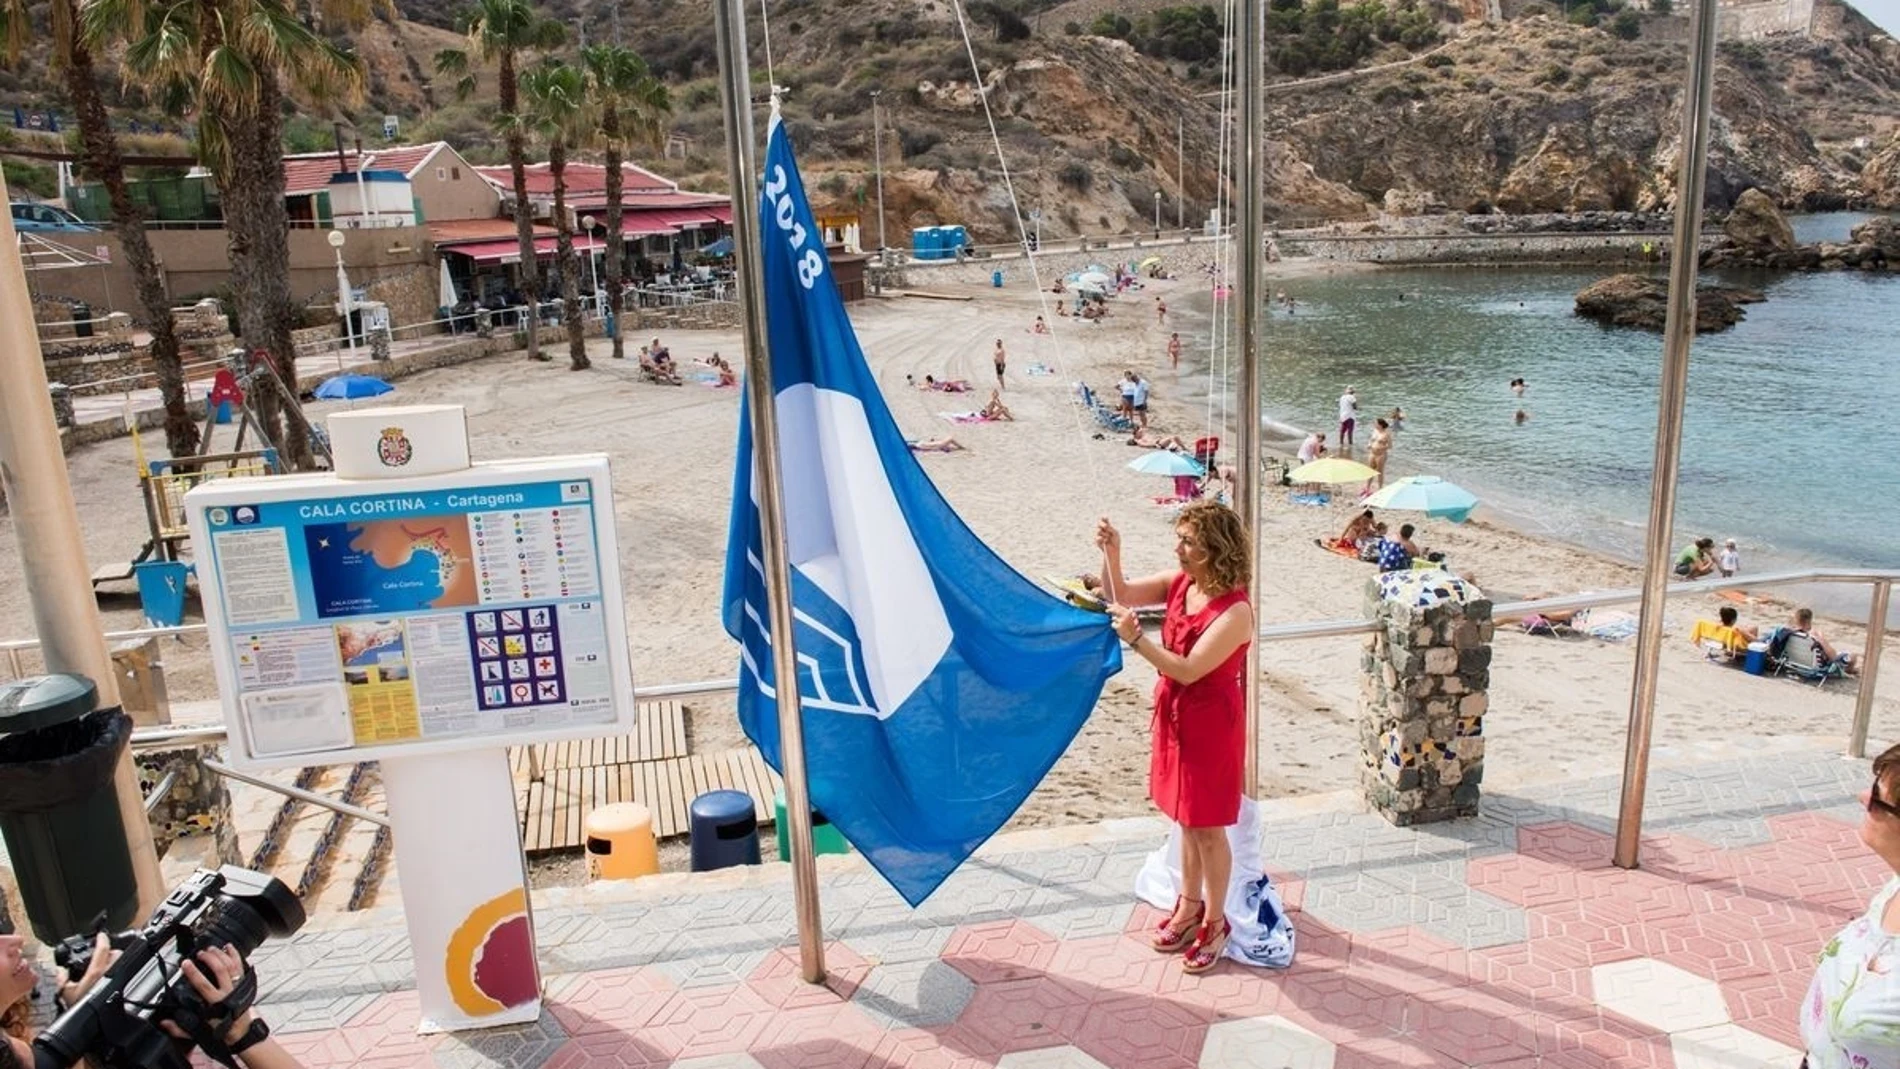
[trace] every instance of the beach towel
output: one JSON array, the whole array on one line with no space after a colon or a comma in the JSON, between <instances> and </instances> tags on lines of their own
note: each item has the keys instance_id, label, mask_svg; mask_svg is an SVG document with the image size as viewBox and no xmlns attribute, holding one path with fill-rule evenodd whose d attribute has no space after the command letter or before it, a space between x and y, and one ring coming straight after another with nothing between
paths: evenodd
<instances>
[{"instance_id":1,"label":"beach towel","mask_svg":"<svg viewBox=\"0 0 1900 1069\"><path fill-rule=\"evenodd\" d=\"M1330 504L1330 496L1323 493L1299 493L1289 495L1289 501L1294 504L1316 507L1322 507Z\"/></svg>"},{"instance_id":2,"label":"beach towel","mask_svg":"<svg viewBox=\"0 0 1900 1069\"><path fill-rule=\"evenodd\" d=\"M1462 578L1441 570L1396 570L1382 573L1377 580L1382 600L1395 601L1421 609L1443 603L1463 604L1483 597L1482 591Z\"/></svg>"},{"instance_id":3,"label":"beach towel","mask_svg":"<svg viewBox=\"0 0 1900 1069\"><path fill-rule=\"evenodd\" d=\"M1313 543L1327 552L1345 557L1351 560L1363 562L1359 549L1355 546L1342 543L1336 540L1328 540L1315 538Z\"/></svg>"},{"instance_id":4,"label":"beach towel","mask_svg":"<svg viewBox=\"0 0 1900 1069\"><path fill-rule=\"evenodd\" d=\"M1039 362L1029 364L1027 368L1027 373L1032 376L1051 376L1056 374L1055 370Z\"/></svg>"},{"instance_id":5,"label":"beach towel","mask_svg":"<svg viewBox=\"0 0 1900 1069\"><path fill-rule=\"evenodd\" d=\"M1638 618L1634 613L1618 610L1592 610L1579 616L1576 625L1577 629L1592 637L1607 641L1624 641L1634 637L1638 630Z\"/></svg>"},{"instance_id":6,"label":"beach towel","mask_svg":"<svg viewBox=\"0 0 1900 1069\"><path fill-rule=\"evenodd\" d=\"M991 422L991 419L976 411L968 411L964 412L938 412L940 417L957 424L973 424Z\"/></svg>"},{"instance_id":7,"label":"beach towel","mask_svg":"<svg viewBox=\"0 0 1900 1069\"><path fill-rule=\"evenodd\" d=\"M1263 871L1261 821L1254 801L1242 798L1237 824L1227 828L1233 866L1226 901L1226 918L1233 932L1223 955L1243 965L1284 969L1292 963L1295 952L1295 932L1276 889ZM1166 842L1149 855L1135 880L1135 897L1159 909L1171 909L1182 887L1180 827L1171 825Z\"/></svg>"}]
</instances>

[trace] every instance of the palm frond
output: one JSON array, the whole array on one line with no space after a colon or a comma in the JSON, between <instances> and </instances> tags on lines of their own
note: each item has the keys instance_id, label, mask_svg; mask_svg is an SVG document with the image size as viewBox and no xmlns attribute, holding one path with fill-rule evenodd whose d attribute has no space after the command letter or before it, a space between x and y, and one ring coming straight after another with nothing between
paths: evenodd
<instances>
[{"instance_id":1,"label":"palm frond","mask_svg":"<svg viewBox=\"0 0 1900 1069\"><path fill-rule=\"evenodd\" d=\"M0 52L11 62L19 60L26 43L33 35L30 13L23 0L0 0Z\"/></svg>"}]
</instances>

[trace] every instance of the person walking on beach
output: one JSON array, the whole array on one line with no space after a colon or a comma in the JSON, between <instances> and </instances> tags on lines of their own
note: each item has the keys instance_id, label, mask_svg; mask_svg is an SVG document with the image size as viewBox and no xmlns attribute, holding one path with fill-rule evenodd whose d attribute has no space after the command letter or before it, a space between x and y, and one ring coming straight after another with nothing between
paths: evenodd
<instances>
[{"instance_id":1,"label":"person walking on beach","mask_svg":"<svg viewBox=\"0 0 1900 1069\"><path fill-rule=\"evenodd\" d=\"M1004 389L1004 379L1007 359L1003 341L1000 337L995 340L995 348L992 356L998 390Z\"/></svg>"},{"instance_id":2,"label":"person walking on beach","mask_svg":"<svg viewBox=\"0 0 1900 1069\"><path fill-rule=\"evenodd\" d=\"M1362 498L1385 485L1385 476L1387 460L1393 441L1393 434L1389 422L1384 418L1376 418L1375 423L1375 430L1369 443L1366 464L1377 471L1376 479L1369 479L1361 493Z\"/></svg>"},{"instance_id":3,"label":"person walking on beach","mask_svg":"<svg viewBox=\"0 0 1900 1069\"><path fill-rule=\"evenodd\" d=\"M1354 433L1358 408L1358 402L1354 387L1348 384L1338 401L1338 438L1342 452L1348 452L1354 444Z\"/></svg>"},{"instance_id":4,"label":"person walking on beach","mask_svg":"<svg viewBox=\"0 0 1900 1069\"><path fill-rule=\"evenodd\" d=\"M1155 300L1157 315L1157 326L1166 327L1167 308L1161 297L1157 296Z\"/></svg>"},{"instance_id":5,"label":"person walking on beach","mask_svg":"<svg viewBox=\"0 0 1900 1069\"><path fill-rule=\"evenodd\" d=\"M1178 368L1182 348L1178 332L1173 332L1170 336L1166 351L1170 361L1171 368Z\"/></svg>"},{"instance_id":6,"label":"person walking on beach","mask_svg":"<svg viewBox=\"0 0 1900 1069\"><path fill-rule=\"evenodd\" d=\"M1132 406L1137 422L1138 429L1144 429L1147 425L1150 386L1145 379L1138 372L1130 372L1133 379L1133 385Z\"/></svg>"},{"instance_id":7,"label":"person walking on beach","mask_svg":"<svg viewBox=\"0 0 1900 1069\"><path fill-rule=\"evenodd\" d=\"M1175 523L1177 569L1129 581L1122 572L1121 535L1106 517L1098 522L1096 542L1103 555L1103 580L1114 629L1133 651L1157 669L1148 790L1160 811L1180 827L1182 884L1172 912L1150 932L1150 945L1162 954L1186 950L1181 968L1192 975L1207 972L1220 961L1232 930L1226 916L1232 858L1226 830L1239 821L1246 745L1242 674L1255 623L1248 596L1254 540L1231 508L1203 499L1185 506ZM1159 642L1148 639L1132 606L1159 602L1167 604Z\"/></svg>"}]
</instances>

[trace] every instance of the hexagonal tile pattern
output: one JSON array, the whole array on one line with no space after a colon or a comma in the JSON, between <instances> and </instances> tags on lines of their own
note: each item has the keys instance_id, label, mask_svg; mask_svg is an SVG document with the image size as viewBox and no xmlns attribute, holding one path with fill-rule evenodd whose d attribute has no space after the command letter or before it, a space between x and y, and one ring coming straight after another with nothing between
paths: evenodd
<instances>
[{"instance_id":1,"label":"hexagonal tile pattern","mask_svg":"<svg viewBox=\"0 0 1900 1069\"><path fill-rule=\"evenodd\" d=\"M351 1018L345 1027L280 1036L281 1045L305 1066L315 1068L361 1066L367 1069L393 1069L435 1065L432 1054L438 1037L421 1037L416 1031L420 1010L418 997L413 990L379 997Z\"/></svg>"},{"instance_id":2,"label":"hexagonal tile pattern","mask_svg":"<svg viewBox=\"0 0 1900 1069\"><path fill-rule=\"evenodd\" d=\"M1113 1069L1073 1046L1065 1045L1037 1050L1005 1054L995 1062L997 1069Z\"/></svg>"},{"instance_id":3,"label":"hexagonal tile pattern","mask_svg":"<svg viewBox=\"0 0 1900 1069\"><path fill-rule=\"evenodd\" d=\"M676 992L640 1033L640 1038L676 1058L747 1052L759 1037L772 1017L778 1012L744 984L730 987L689 989Z\"/></svg>"},{"instance_id":4,"label":"hexagonal tile pattern","mask_svg":"<svg viewBox=\"0 0 1900 1069\"><path fill-rule=\"evenodd\" d=\"M613 969L570 976L550 987L547 1007L569 1036L636 1031L645 1027L667 1003L675 990L674 984L660 971L647 967Z\"/></svg>"},{"instance_id":5,"label":"hexagonal tile pattern","mask_svg":"<svg viewBox=\"0 0 1900 1069\"><path fill-rule=\"evenodd\" d=\"M884 1028L847 1003L829 1004L785 1010L775 1014L751 1046L750 1051L764 1069L860 1069L870 1063L872 1049L883 1035Z\"/></svg>"},{"instance_id":6,"label":"hexagonal tile pattern","mask_svg":"<svg viewBox=\"0 0 1900 1069\"><path fill-rule=\"evenodd\" d=\"M1676 1032L1670 1035L1669 1040L1677 1069L1783 1069L1801 1062L1802 1052L1732 1024L1724 1024L1707 1028Z\"/></svg>"},{"instance_id":7,"label":"hexagonal tile pattern","mask_svg":"<svg viewBox=\"0 0 1900 1069\"><path fill-rule=\"evenodd\" d=\"M976 986L969 978L946 963L933 959L874 965L852 993L852 1001L865 1013L889 1026L922 1027L951 1024L961 1016L975 994Z\"/></svg>"},{"instance_id":8,"label":"hexagonal tile pattern","mask_svg":"<svg viewBox=\"0 0 1900 1069\"><path fill-rule=\"evenodd\" d=\"M1205 1069L1335 1069L1336 1044L1282 1016L1269 1015L1239 1020L1221 1021L1209 1026L1202 1049L1200 1064Z\"/></svg>"},{"instance_id":9,"label":"hexagonal tile pattern","mask_svg":"<svg viewBox=\"0 0 1900 1069\"><path fill-rule=\"evenodd\" d=\"M768 1004L781 1009L792 1010L850 1000L872 967L850 948L840 943L826 945L824 955L825 979L819 984L808 983L803 978L799 948L782 947L770 952L746 982Z\"/></svg>"},{"instance_id":10,"label":"hexagonal tile pattern","mask_svg":"<svg viewBox=\"0 0 1900 1069\"><path fill-rule=\"evenodd\" d=\"M964 1049L980 1057L994 1058L1010 1051L1029 1050L1072 1042L1089 1009L1090 993L1069 982L1048 976L979 985L966 1010L945 1034Z\"/></svg>"},{"instance_id":11,"label":"hexagonal tile pattern","mask_svg":"<svg viewBox=\"0 0 1900 1069\"><path fill-rule=\"evenodd\" d=\"M1489 1065L1537 1056L1540 1046L1537 1030L1539 1019L1507 1000L1477 988L1445 988L1417 995L1406 1009L1408 1037L1465 1065Z\"/></svg>"},{"instance_id":12,"label":"hexagonal tile pattern","mask_svg":"<svg viewBox=\"0 0 1900 1069\"><path fill-rule=\"evenodd\" d=\"M1133 1069L1197 1069L1206 1025L1213 1019L1210 1011L1148 994L1127 994L1103 998L1090 1006L1072 1038L1074 1045L1109 1066Z\"/></svg>"},{"instance_id":13,"label":"hexagonal tile pattern","mask_svg":"<svg viewBox=\"0 0 1900 1069\"><path fill-rule=\"evenodd\" d=\"M728 1055L716 1055L679 1060L673 1063L671 1069L765 1069L759 1062L748 1054L732 1054Z\"/></svg>"},{"instance_id":14,"label":"hexagonal tile pattern","mask_svg":"<svg viewBox=\"0 0 1900 1069\"><path fill-rule=\"evenodd\" d=\"M1591 980L1598 1004L1629 1019L1668 1033L1729 1023L1729 1015L1720 989L1714 982L1660 961L1642 958L1592 967Z\"/></svg>"},{"instance_id":15,"label":"hexagonal tile pattern","mask_svg":"<svg viewBox=\"0 0 1900 1069\"><path fill-rule=\"evenodd\" d=\"M510 1069L540 1069L569 1038L552 1014L545 1011L536 1022L482 1029L463 1033L450 1033L441 1037L434 1053L435 1064L442 1069L481 1069L492 1066L501 1066Z\"/></svg>"},{"instance_id":16,"label":"hexagonal tile pattern","mask_svg":"<svg viewBox=\"0 0 1900 1069\"><path fill-rule=\"evenodd\" d=\"M942 959L980 985L1034 977L1044 972L1055 955L1056 940L1032 925L1018 920L1007 920L964 927L955 932L943 950Z\"/></svg>"}]
</instances>

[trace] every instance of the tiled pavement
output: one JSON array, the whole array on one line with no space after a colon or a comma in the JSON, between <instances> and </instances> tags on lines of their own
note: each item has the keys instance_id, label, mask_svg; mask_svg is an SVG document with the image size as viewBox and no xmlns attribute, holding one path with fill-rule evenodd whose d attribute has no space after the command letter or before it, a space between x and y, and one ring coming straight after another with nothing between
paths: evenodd
<instances>
[{"instance_id":1,"label":"tiled pavement","mask_svg":"<svg viewBox=\"0 0 1900 1069\"><path fill-rule=\"evenodd\" d=\"M1642 870L1609 865L1618 784L1614 776L1486 795L1478 820L1405 831L1337 804L1272 804L1265 813L1266 852L1300 932L1296 964L1279 974L1224 963L1210 975L1192 978L1141 940L1157 914L1131 899L1132 879L1162 828L1148 819L1000 837L916 912L853 859L821 858L830 981L808 986L798 979L786 866L537 894L536 922L549 997L539 1023L459 1036L419 1038L406 939L394 910L315 920L301 935L258 953L265 1015L307 1066L744 1067L988 1066L1022 1069L1230 1066L1299 1069L1430 1069L1454 1066L1664 1069L1794 1069L1797 1007L1819 946L1867 901L1889 873L1855 837L1867 762L1805 751L1652 770Z\"/></svg>"}]
</instances>

